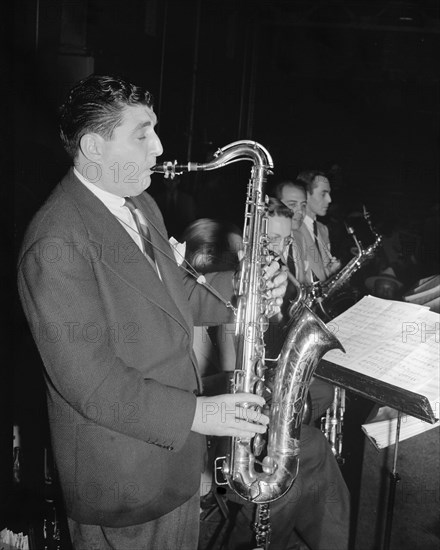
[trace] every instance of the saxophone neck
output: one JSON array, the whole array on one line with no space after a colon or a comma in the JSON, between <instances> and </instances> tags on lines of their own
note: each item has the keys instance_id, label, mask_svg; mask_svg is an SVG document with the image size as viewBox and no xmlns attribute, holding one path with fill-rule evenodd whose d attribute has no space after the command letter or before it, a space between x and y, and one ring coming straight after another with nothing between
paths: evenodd
<instances>
[{"instance_id":1,"label":"saxophone neck","mask_svg":"<svg viewBox=\"0 0 440 550\"><path fill-rule=\"evenodd\" d=\"M359 258L361 257L363 252L363 248L359 240L358 240L354 230L353 227L349 226L346 224L346 229L349 234L353 239L355 243L357 250L357 257Z\"/></svg>"},{"instance_id":2,"label":"saxophone neck","mask_svg":"<svg viewBox=\"0 0 440 550\"><path fill-rule=\"evenodd\" d=\"M185 164L180 164L176 161L166 161L152 167L152 172L163 174L165 178L173 179L177 175L188 172L208 171L220 168L232 163L245 160L252 161L255 166L267 173L272 173L273 165L273 161L271 156L265 147L255 141L247 140L240 140L229 144L217 150L212 160L208 162L204 163L189 162Z\"/></svg>"},{"instance_id":3,"label":"saxophone neck","mask_svg":"<svg viewBox=\"0 0 440 550\"><path fill-rule=\"evenodd\" d=\"M376 240L372 245L365 249L357 238L353 228L346 225L347 231L352 237L356 245L357 253L342 269L324 282L322 286L324 299L331 297L334 293L337 290L349 280L355 272L359 270L364 264L372 259L376 250L381 245L382 237L376 233Z\"/></svg>"},{"instance_id":4,"label":"saxophone neck","mask_svg":"<svg viewBox=\"0 0 440 550\"><path fill-rule=\"evenodd\" d=\"M326 299L332 296L335 291L348 281L351 277L361 266L366 256L366 254L352 227L346 224L346 230L354 240L357 250L356 255L339 271L325 281L322 285L322 298Z\"/></svg>"},{"instance_id":5,"label":"saxophone neck","mask_svg":"<svg viewBox=\"0 0 440 550\"><path fill-rule=\"evenodd\" d=\"M377 233L376 229L371 220L371 216L365 205L363 205L363 216L366 221L371 232L374 236L379 245L382 239L381 235Z\"/></svg>"}]
</instances>

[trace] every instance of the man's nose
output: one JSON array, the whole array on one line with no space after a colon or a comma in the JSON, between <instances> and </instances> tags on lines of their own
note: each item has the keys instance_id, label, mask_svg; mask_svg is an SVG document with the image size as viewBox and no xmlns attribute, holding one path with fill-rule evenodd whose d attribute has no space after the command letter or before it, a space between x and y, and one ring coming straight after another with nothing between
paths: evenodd
<instances>
[{"instance_id":1,"label":"man's nose","mask_svg":"<svg viewBox=\"0 0 440 550\"><path fill-rule=\"evenodd\" d=\"M155 133L153 144L152 151L156 157L161 156L163 153L163 147L160 139L158 135L156 134Z\"/></svg>"}]
</instances>

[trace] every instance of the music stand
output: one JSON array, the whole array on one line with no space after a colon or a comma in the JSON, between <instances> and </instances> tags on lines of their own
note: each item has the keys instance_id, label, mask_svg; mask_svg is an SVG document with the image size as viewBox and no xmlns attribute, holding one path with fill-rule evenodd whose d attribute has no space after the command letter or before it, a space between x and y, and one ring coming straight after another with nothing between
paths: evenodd
<instances>
[{"instance_id":1,"label":"music stand","mask_svg":"<svg viewBox=\"0 0 440 550\"><path fill-rule=\"evenodd\" d=\"M387 513L384 530L384 538L382 550L389 550L390 545L396 487L401 479L397 471L397 466L401 419L403 413L433 424L437 422L434 413L427 397L404 389L352 370L330 362L324 359L320 362L315 371L315 376L327 382L339 386L373 401L383 406L388 406L398 411L397 424L393 457L393 466L390 475L390 485L388 495Z\"/></svg>"}]
</instances>

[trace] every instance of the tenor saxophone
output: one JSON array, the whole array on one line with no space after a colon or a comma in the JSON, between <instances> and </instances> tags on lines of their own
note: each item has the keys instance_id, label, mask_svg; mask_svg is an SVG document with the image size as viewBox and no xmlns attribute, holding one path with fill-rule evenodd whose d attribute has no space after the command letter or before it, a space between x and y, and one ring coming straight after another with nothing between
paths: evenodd
<instances>
[{"instance_id":1,"label":"tenor saxophone","mask_svg":"<svg viewBox=\"0 0 440 550\"><path fill-rule=\"evenodd\" d=\"M295 316L298 308L301 304L305 304L319 315L326 322L331 321L334 316L331 308L331 304L338 292L349 282L353 275L373 259L377 251L382 244L382 236L375 231L371 223L368 213L364 206L364 217L375 237L375 241L365 249L357 238L353 228L346 225L347 232L353 239L357 249L356 254L343 268L325 281L324 282L318 281L308 284L300 283L293 278L292 281L297 288L297 295L288 307L288 319Z\"/></svg>"},{"instance_id":2,"label":"tenor saxophone","mask_svg":"<svg viewBox=\"0 0 440 550\"><path fill-rule=\"evenodd\" d=\"M347 226L347 232L350 234L354 241L357 249L357 253L347 264L344 268L321 284L321 295L323 307L325 311L325 302L333 298L337 291L341 289L351 278L354 274L364 266L368 262L372 260L375 254L382 243L382 238L380 234L375 233L375 240L371 245L366 248L364 248L357 238L352 227Z\"/></svg>"},{"instance_id":3,"label":"tenor saxophone","mask_svg":"<svg viewBox=\"0 0 440 550\"><path fill-rule=\"evenodd\" d=\"M272 173L273 163L269 153L261 144L247 140L240 140L219 149L212 160L206 163L186 163L168 162L155 166L152 170L171 178L178 173L193 171L213 170L234 162L245 160L252 162L251 176L248 184L244 218L243 241L244 256L239 269L235 326L236 362L231 391L235 393L246 392L264 396L269 404L269 410L263 410L270 418L267 434L248 438L238 437L230 438L228 454L216 459L215 474L221 471L231 489L242 498L257 505L257 517L259 521L255 527L257 543L268 547L268 504L284 495L292 485L298 473L300 448L299 440L304 405L313 373L320 359L330 349L344 349L339 341L325 325L306 305L302 305L287 331L285 340L275 366L270 366L266 363L264 334L268 327L268 320L272 312L272 303L268 296L265 274L270 260L267 232L267 198L264 193L267 176ZM247 406L250 410L262 411L250 402ZM216 474L217 483L221 483Z\"/></svg>"}]
</instances>

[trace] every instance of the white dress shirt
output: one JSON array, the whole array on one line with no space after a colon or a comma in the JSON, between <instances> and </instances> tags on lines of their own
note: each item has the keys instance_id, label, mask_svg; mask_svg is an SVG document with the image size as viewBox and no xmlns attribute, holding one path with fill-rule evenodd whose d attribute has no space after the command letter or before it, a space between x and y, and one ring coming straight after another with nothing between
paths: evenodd
<instances>
[{"instance_id":1,"label":"white dress shirt","mask_svg":"<svg viewBox=\"0 0 440 550\"><path fill-rule=\"evenodd\" d=\"M74 173L79 180L103 203L118 220L135 242L142 252L143 249L142 244L142 239L137 230L137 227L132 214L128 207L124 206L125 200L124 198L105 191L95 185L82 176L78 170L74 167Z\"/></svg>"}]
</instances>

